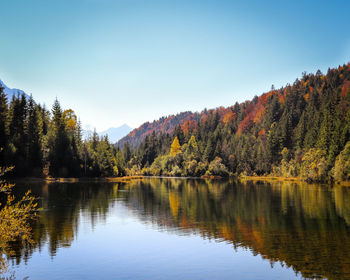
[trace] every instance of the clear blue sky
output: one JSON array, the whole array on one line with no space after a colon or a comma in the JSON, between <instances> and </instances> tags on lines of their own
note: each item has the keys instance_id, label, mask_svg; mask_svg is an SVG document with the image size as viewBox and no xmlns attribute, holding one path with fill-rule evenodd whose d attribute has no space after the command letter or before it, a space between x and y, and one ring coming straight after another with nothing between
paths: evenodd
<instances>
[{"instance_id":1,"label":"clear blue sky","mask_svg":"<svg viewBox=\"0 0 350 280\"><path fill-rule=\"evenodd\" d=\"M100 130L125 123L135 127L146 121L151 121L162 116L189 110L197 111L218 106L228 106L260 94L270 89L272 84L278 87L294 81L303 71L314 72L318 69L324 70L350 61L350 1L210 1L202 0L198 1L108 0L1 0L0 49L0 78L10 87L20 88L33 95L36 100L50 107L57 96L63 107L74 109L85 125L89 124Z\"/></svg>"}]
</instances>

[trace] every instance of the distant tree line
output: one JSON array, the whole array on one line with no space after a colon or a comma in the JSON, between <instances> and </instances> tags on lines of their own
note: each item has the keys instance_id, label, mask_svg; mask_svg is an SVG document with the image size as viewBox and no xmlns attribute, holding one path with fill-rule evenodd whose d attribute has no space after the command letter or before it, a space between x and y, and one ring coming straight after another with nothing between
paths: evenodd
<instances>
[{"instance_id":1,"label":"distant tree line","mask_svg":"<svg viewBox=\"0 0 350 280\"><path fill-rule=\"evenodd\" d=\"M326 76L319 71L315 74L303 74L302 78L297 80L292 84L276 90L273 86L271 91L253 99L230 107L201 112L199 121L181 124L171 133L149 133L138 147L134 148L127 143L123 143L122 153L126 171L130 174L163 175L168 176L189 176L218 175L223 176L244 174L249 175L271 175L289 177L301 177L314 181L321 181L330 179L343 180L350 180L350 63L335 69L329 69Z\"/></svg>"},{"instance_id":2,"label":"distant tree line","mask_svg":"<svg viewBox=\"0 0 350 280\"><path fill-rule=\"evenodd\" d=\"M89 177L112 176L120 176L124 175L122 168L118 168L118 157L118 151L109 142L107 136L99 137L96 132L87 140L82 140L82 132L79 120L72 109L63 110L57 100L53 104L51 111L36 103L32 97L27 98L23 95L19 96L15 96L9 101L0 86L0 166L14 166L10 176L18 177L29 176L78 177L85 176Z\"/></svg>"}]
</instances>

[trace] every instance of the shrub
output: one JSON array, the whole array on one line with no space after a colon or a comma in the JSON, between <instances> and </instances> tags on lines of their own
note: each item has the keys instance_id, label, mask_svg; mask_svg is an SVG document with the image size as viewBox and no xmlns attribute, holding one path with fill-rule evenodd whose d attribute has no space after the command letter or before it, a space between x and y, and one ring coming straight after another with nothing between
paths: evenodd
<instances>
[{"instance_id":1,"label":"shrub","mask_svg":"<svg viewBox=\"0 0 350 280\"><path fill-rule=\"evenodd\" d=\"M350 178L350 140L345 146L345 147L342 152L338 155L336 159L335 164L333 171L334 175L334 179L339 181L344 180L349 180Z\"/></svg>"},{"instance_id":2,"label":"shrub","mask_svg":"<svg viewBox=\"0 0 350 280\"><path fill-rule=\"evenodd\" d=\"M218 157L217 157L212 161L210 162L206 175L211 176L217 176L226 177L230 174L229 173L225 165L223 164L222 163L222 159Z\"/></svg>"},{"instance_id":3,"label":"shrub","mask_svg":"<svg viewBox=\"0 0 350 280\"><path fill-rule=\"evenodd\" d=\"M326 153L324 150L315 148L310 148L305 154L302 159L302 166L301 175L308 180L313 181L321 181L325 179L327 174L327 168Z\"/></svg>"}]
</instances>

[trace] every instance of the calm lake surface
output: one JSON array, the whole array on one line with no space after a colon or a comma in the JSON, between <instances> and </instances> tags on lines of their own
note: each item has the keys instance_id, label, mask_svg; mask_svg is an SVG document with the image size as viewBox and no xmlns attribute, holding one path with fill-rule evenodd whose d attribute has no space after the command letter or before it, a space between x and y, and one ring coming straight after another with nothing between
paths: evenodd
<instances>
[{"instance_id":1,"label":"calm lake surface","mask_svg":"<svg viewBox=\"0 0 350 280\"><path fill-rule=\"evenodd\" d=\"M34 243L31 248L14 247L15 255L12 259L12 266L18 280L27 276L31 279L302 279L306 278L327 279L350 279L350 188L288 183L266 183L211 180L165 179L150 178L123 183L70 183L30 184L31 191L40 198L40 219L33 225ZM17 185L17 192L24 192L24 186Z\"/></svg>"}]
</instances>

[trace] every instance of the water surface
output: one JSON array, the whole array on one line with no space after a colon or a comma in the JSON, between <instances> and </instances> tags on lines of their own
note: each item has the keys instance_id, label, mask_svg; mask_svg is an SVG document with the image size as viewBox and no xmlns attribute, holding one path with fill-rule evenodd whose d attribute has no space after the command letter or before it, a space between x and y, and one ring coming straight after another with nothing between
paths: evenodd
<instances>
[{"instance_id":1,"label":"water surface","mask_svg":"<svg viewBox=\"0 0 350 280\"><path fill-rule=\"evenodd\" d=\"M16 252L12 262L17 278L22 279L27 276L31 279L301 279L305 278L326 279L350 279L350 189L339 186L334 187L291 183L268 183L174 179L158 179L152 178L122 183L60 183L29 185L34 194L40 197L41 217L33 226L34 245L30 248L13 247ZM17 185L18 192L23 192L26 187Z\"/></svg>"}]
</instances>

